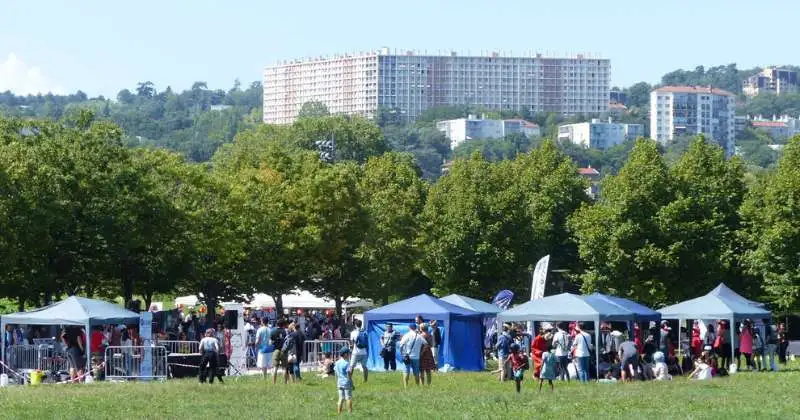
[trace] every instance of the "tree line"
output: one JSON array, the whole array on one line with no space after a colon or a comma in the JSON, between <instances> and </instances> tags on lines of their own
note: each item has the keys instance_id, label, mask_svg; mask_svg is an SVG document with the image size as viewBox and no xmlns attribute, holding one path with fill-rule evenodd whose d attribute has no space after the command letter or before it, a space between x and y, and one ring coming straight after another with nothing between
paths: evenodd
<instances>
[{"instance_id":1,"label":"tree line","mask_svg":"<svg viewBox=\"0 0 800 420\"><path fill-rule=\"evenodd\" d=\"M460 293L485 299L507 287L524 296L529 292L531 268L541 256L551 254L550 292L576 287L612 293L656 306L698 295L723 281L752 298L766 299L781 311L797 308L800 227L795 216L800 210L800 137L790 141L775 170L748 174L740 159L726 160L721 148L697 137L676 162L668 162L652 140L636 140L617 174L605 177L598 201L590 201L572 158L551 141L541 141L531 150L502 161L489 161L478 152L454 162L448 174L429 184L412 153L392 151L379 126L358 117L307 116L288 126L261 125L241 132L203 164L166 150L125 147L123 129L85 110L68 122L11 118L0 120L0 292L23 306L37 306L68 294L144 299L148 306L155 293L201 293L207 306L259 292L270 294L281 305L280 296L298 287L335 300L338 310L347 297L356 296L383 302L421 292ZM335 139L336 149L332 162L321 161L316 144L323 139Z\"/></svg>"}]
</instances>

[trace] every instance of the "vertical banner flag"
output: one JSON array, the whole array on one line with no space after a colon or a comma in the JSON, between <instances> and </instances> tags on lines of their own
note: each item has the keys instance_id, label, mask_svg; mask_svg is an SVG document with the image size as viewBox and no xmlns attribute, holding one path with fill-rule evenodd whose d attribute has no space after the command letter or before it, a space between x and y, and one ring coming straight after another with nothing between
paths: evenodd
<instances>
[{"instance_id":1,"label":"vertical banner flag","mask_svg":"<svg viewBox=\"0 0 800 420\"><path fill-rule=\"evenodd\" d=\"M492 302L495 305L503 310L507 310L515 294L509 290L501 290L495 297ZM484 340L484 344L485 348L490 348L492 338L497 334L496 323L495 324L496 318L494 317L484 319L484 326L486 330L486 334Z\"/></svg>"},{"instance_id":2,"label":"vertical banner flag","mask_svg":"<svg viewBox=\"0 0 800 420\"><path fill-rule=\"evenodd\" d=\"M152 328L153 312L140 312L139 334L142 340L142 346L144 347L140 367L140 377L144 380L148 380L152 378L153 372L152 358L153 354L152 335Z\"/></svg>"},{"instance_id":3,"label":"vertical banner flag","mask_svg":"<svg viewBox=\"0 0 800 420\"><path fill-rule=\"evenodd\" d=\"M550 255L546 255L537 262L532 277L532 283L531 300L539 299L544 297L546 281L549 263Z\"/></svg>"}]
</instances>

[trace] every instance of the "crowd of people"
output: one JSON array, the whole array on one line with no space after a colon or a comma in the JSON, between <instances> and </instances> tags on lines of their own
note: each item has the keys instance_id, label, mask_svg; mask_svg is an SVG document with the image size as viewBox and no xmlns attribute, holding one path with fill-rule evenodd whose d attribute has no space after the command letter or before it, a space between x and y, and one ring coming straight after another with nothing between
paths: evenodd
<instances>
[{"instance_id":1,"label":"crowd of people","mask_svg":"<svg viewBox=\"0 0 800 420\"><path fill-rule=\"evenodd\" d=\"M773 324L768 320L745 320L737 324L732 335L728 321L722 320L705 324L701 321L694 321L690 339L679 339L666 319L659 324L652 323L647 330L640 329L638 323L633 323L633 331L615 327L623 324L601 323L597 343L593 331L587 331L584 323L578 322L551 324L542 322L535 335L528 333L526 325L508 324L504 326L492 349L498 363L498 374L501 381L514 379L519 390L523 370L528 369L527 356L531 360L532 376L540 381L540 389L544 381L576 379L584 383L599 373L599 382L642 380L668 380L677 374L686 374L693 379L704 380L728 374L732 370L744 369L766 371L778 371L777 361L785 364L788 344L787 332L784 323Z\"/></svg>"}]
</instances>

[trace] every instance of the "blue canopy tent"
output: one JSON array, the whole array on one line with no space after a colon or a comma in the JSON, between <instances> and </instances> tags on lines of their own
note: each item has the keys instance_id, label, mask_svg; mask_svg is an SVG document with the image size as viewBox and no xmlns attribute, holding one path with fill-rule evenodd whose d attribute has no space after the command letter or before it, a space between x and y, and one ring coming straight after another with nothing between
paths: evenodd
<instances>
[{"instance_id":1,"label":"blue canopy tent","mask_svg":"<svg viewBox=\"0 0 800 420\"><path fill-rule=\"evenodd\" d=\"M479 371L484 369L484 360L482 352L482 320L483 314L457 306L428 295L423 294L411 298L365 312L364 322L369 338L369 349L368 368L374 370L383 370L383 360L380 355L381 345L380 340L385 331L387 323L393 323L398 334L406 334L409 325L418 314L426 320L437 320L442 333L442 341L440 345L438 366L446 364L461 370ZM402 355L397 351L397 364L402 367Z\"/></svg>"},{"instance_id":2,"label":"blue canopy tent","mask_svg":"<svg viewBox=\"0 0 800 420\"><path fill-rule=\"evenodd\" d=\"M730 321L730 342L734 343L734 326L736 321L748 318L765 319L771 317L771 313L761 307L746 303L746 299L731 291L735 296L727 294L718 287L706 295L659 309L663 319L679 319L679 337L680 335L680 326L685 319L722 319ZM731 360L735 358L733 346L731 346Z\"/></svg>"},{"instance_id":3,"label":"blue canopy tent","mask_svg":"<svg viewBox=\"0 0 800 420\"><path fill-rule=\"evenodd\" d=\"M595 323L595 343L599 343L599 322L604 321L619 321L630 322L636 320L636 314L631 310L597 297L593 298L566 293L561 294L530 301L498 314L499 323L510 322L539 321L590 321ZM599 352L595 351L597 375L599 376Z\"/></svg>"},{"instance_id":4,"label":"blue canopy tent","mask_svg":"<svg viewBox=\"0 0 800 420\"><path fill-rule=\"evenodd\" d=\"M728 300L731 300L750 305L763 308L765 305L762 303L750 300L745 298L738 294L723 283L720 283L717 287L712 290L709 294L719 296L724 298Z\"/></svg>"},{"instance_id":5,"label":"blue canopy tent","mask_svg":"<svg viewBox=\"0 0 800 420\"><path fill-rule=\"evenodd\" d=\"M7 324L40 325L59 325L80 326L86 328L86 349L90 349L90 331L92 326L111 324L123 324L138 323L140 315L118 305L104 301L74 296L72 296L64 300L29 312L21 312L3 316L0 320L3 332ZM90 366L90 352L86 350L87 366ZM5 358L5 343L3 343L2 357Z\"/></svg>"},{"instance_id":6,"label":"blue canopy tent","mask_svg":"<svg viewBox=\"0 0 800 420\"><path fill-rule=\"evenodd\" d=\"M634 314L634 321L639 322L646 322L653 321L657 322L661 320L661 314L658 312L650 308L628 299L599 293L594 293L582 297L589 303L597 301L609 303L618 307L629 311Z\"/></svg>"},{"instance_id":7,"label":"blue canopy tent","mask_svg":"<svg viewBox=\"0 0 800 420\"><path fill-rule=\"evenodd\" d=\"M481 313L486 317L493 317L497 314L504 311L496 305L472 298L456 294L452 294L441 298L441 300L466 309Z\"/></svg>"}]
</instances>

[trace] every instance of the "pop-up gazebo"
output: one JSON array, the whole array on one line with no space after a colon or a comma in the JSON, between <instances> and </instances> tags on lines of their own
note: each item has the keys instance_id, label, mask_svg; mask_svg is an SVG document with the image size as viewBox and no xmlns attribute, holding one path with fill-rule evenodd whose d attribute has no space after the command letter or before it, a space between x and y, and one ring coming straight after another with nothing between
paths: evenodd
<instances>
[{"instance_id":1,"label":"pop-up gazebo","mask_svg":"<svg viewBox=\"0 0 800 420\"><path fill-rule=\"evenodd\" d=\"M771 313L764 308L747 303L752 302L740 296L722 284L706 295L659 309L663 319L678 319L680 326L684 320L711 319L723 319L729 321L730 343L734 343L734 327L736 321L749 318L764 319L771 317ZM731 345L731 360L735 358L734 349ZM725 288L731 293L726 293Z\"/></svg>"},{"instance_id":2,"label":"pop-up gazebo","mask_svg":"<svg viewBox=\"0 0 800 420\"><path fill-rule=\"evenodd\" d=\"M387 323L391 322L399 335L408 331L408 324L413 321L417 314L427 321L436 320L442 330L442 340L439 352L439 366L446 364L460 370L479 371L484 369L484 360L482 350L482 314L477 312L454 305L426 294L422 294L411 298L368 311L364 313L364 322L369 339L368 368L378 370L383 370L383 361L380 355L381 346L380 339L385 331ZM397 364L402 366L402 355L397 351Z\"/></svg>"},{"instance_id":3,"label":"pop-up gazebo","mask_svg":"<svg viewBox=\"0 0 800 420\"><path fill-rule=\"evenodd\" d=\"M504 311L496 305L472 298L456 294L452 294L441 298L441 300L466 309L481 313L486 317L493 317Z\"/></svg>"},{"instance_id":4,"label":"pop-up gazebo","mask_svg":"<svg viewBox=\"0 0 800 420\"><path fill-rule=\"evenodd\" d=\"M530 301L498 314L499 323L510 322L543 321L589 321L595 323L595 344L599 342L599 325L601 321L617 321L630 322L636 320L636 315L633 311L599 298L589 299L585 296L581 296L568 293L561 294ZM597 375L599 376L599 352L595 350Z\"/></svg>"},{"instance_id":5,"label":"pop-up gazebo","mask_svg":"<svg viewBox=\"0 0 800 420\"><path fill-rule=\"evenodd\" d=\"M3 332L7 324L40 325L59 325L80 326L86 329L86 347L87 366L90 366L90 331L92 326L111 324L128 324L139 323L139 314L125 309L121 306L104 301L75 296L71 296L63 301L31 311L4 315L0 321ZM2 342L2 356L4 361L5 353L5 343Z\"/></svg>"}]
</instances>

